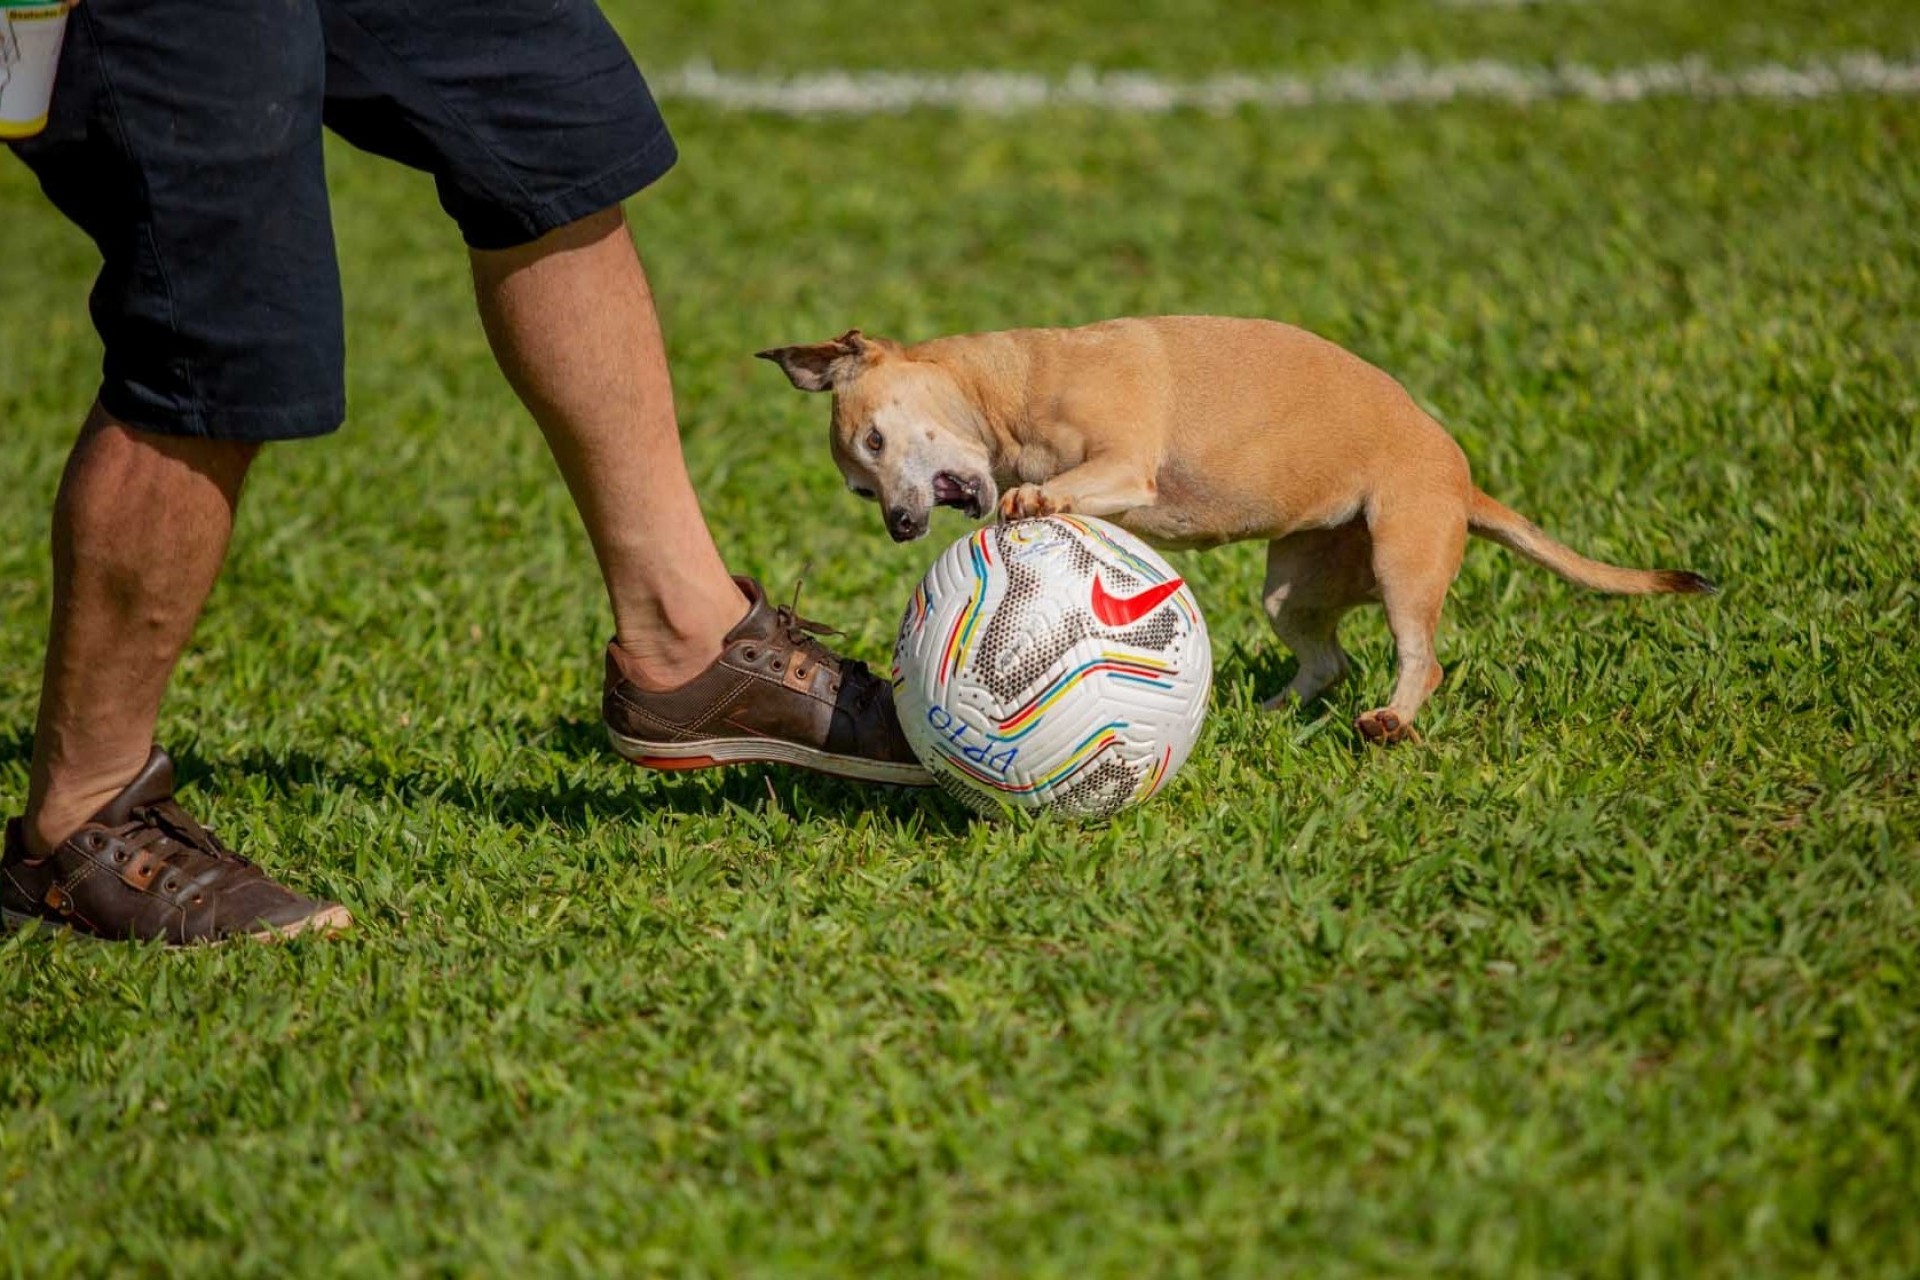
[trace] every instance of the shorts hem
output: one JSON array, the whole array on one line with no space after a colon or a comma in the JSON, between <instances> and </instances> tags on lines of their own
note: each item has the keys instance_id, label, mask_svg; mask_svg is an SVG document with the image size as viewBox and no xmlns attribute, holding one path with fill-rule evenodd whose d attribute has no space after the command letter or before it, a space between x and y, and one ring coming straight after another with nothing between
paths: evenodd
<instances>
[{"instance_id":1,"label":"shorts hem","mask_svg":"<svg viewBox=\"0 0 1920 1280\"><path fill-rule=\"evenodd\" d=\"M117 421L141 432L174 437L253 443L266 443L323 437L337 431L345 419L345 402L338 398L304 401L266 407L241 407L210 410L198 407L164 406L122 388L103 386L97 397L102 408Z\"/></svg>"},{"instance_id":2,"label":"shorts hem","mask_svg":"<svg viewBox=\"0 0 1920 1280\"><path fill-rule=\"evenodd\" d=\"M461 228L468 247L484 251L511 249L533 242L546 234L614 206L654 184L668 172L678 160L678 148L670 133L663 125L646 145L610 170L530 207L498 204L491 210L498 218L503 234L493 235Z\"/></svg>"}]
</instances>

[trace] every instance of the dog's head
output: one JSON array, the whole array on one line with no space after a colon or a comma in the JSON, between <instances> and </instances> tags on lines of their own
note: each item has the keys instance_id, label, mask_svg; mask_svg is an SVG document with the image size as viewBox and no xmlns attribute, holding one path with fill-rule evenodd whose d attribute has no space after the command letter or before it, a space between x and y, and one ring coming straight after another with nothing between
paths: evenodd
<instances>
[{"instance_id":1,"label":"dog's head","mask_svg":"<svg viewBox=\"0 0 1920 1280\"><path fill-rule=\"evenodd\" d=\"M948 370L934 361L913 359L891 340L866 337L856 328L828 342L770 349L756 354L780 365L794 386L802 391L832 391L831 454L854 494L879 503L887 533L898 542L925 535L933 507L952 506L977 519L994 509L999 499L981 417Z\"/></svg>"}]
</instances>

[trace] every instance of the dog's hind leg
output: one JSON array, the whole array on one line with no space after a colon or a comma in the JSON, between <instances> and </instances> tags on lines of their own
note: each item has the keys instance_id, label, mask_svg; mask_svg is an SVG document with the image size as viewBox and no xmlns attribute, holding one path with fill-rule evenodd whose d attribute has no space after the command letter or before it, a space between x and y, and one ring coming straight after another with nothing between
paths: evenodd
<instances>
[{"instance_id":1,"label":"dog's hind leg","mask_svg":"<svg viewBox=\"0 0 1920 1280\"><path fill-rule=\"evenodd\" d=\"M1370 741L1390 744L1413 736L1413 718L1442 680L1442 670L1434 654L1434 637L1447 592L1461 565L1467 530L1464 506L1438 494L1423 494L1411 502L1377 501L1369 515L1374 573L1396 648L1397 680L1390 704L1359 715L1355 727Z\"/></svg>"},{"instance_id":2,"label":"dog's hind leg","mask_svg":"<svg viewBox=\"0 0 1920 1280\"><path fill-rule=\"evenodd\" d=\"M1264 709L1279 710L1291 702L1308 703L1345 679L1349 672L1349 662L1337 636L1337 628L1344 610L1309 610L1283 603L1268 609L1269 620L1276 635L1296 656L1300 665L1293 678L1281 692L1263 703Z\"/></svg>"},{"instance_id":3,"label":"dog's hind leg","mask_svg":"<svg viewBox=\"0 0 1920 1280\"><path fill-rule=\"evenodd\" d=\"M1276 636L1295 654L1299 665L1294 678L1283 691L1263 704L1268 710L1279 709L1291 701L1309 702L1346 678L1350 666L1336 634L1340 619L1348 610L1372 597L1374 585L1368 535L1364 525L1356 520L1338 528L1302 531L1270 542L1262 603Z\"/></svg>"}]
</instances>

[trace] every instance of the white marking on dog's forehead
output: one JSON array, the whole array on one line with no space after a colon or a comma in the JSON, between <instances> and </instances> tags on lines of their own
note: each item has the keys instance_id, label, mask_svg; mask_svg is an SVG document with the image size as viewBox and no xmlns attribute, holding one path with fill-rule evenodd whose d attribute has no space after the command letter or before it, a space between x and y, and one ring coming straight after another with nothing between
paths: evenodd
<instances>
[{"instance_id":1,"label":"white marking on dog's forehead","mask_svg":"<svg viewBox=\"0 0 1920 1280\"><path fill-rule=\"evenodd\" d=\"M907 425L939 416L953 399L953 387L951 381L932 369L920 365L886 370L886 381L875 389L875 420Z\"/></svg>"},{"instance_id":2,"label":"white marking on dog's forehead","mask_svg":"<svg viewBox=\"0 0 1920 1280\"><path fill-rule=\"evenodd\" d=\"M916 403L910 398L891 396L875 409L871 423L887 437L904 436L916 428L933 426L929 405Z\"/></svg>"}]
</instances>

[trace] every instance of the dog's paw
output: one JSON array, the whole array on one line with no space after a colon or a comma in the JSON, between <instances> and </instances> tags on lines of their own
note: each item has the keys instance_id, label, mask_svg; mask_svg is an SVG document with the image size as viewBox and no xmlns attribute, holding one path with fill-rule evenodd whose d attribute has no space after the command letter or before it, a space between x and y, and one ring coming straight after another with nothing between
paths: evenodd
<instances>
[{"instance_id":1,"label":"dog's paw","mask_svg":"<svg viewBox=\"0 0 1920 1280\"><path fill-rule=\"evenodd\" d=\"M1043 517L1067 512L1072 508L1066 501L1049 494L1039 484L1023 484L1005 493L1000 504L1000 519L1007 521Z\"/></svg>"},{"instance_id":2,"label":"dog's paw","mask_svg":"<svg viewBox=\"0 0 1920 1280\"><path fill-rule=\"evenodd\" d=\"M1363 713L1355 721L1355 728L1370 742L1381 745L1388 745L1408 741L1418 741L1418 736L1409 722L1404 721L1399 714L1388 708L1380 708Z\"/></svg>"}]
</instances>

